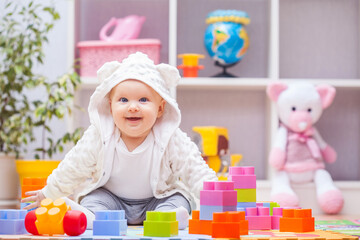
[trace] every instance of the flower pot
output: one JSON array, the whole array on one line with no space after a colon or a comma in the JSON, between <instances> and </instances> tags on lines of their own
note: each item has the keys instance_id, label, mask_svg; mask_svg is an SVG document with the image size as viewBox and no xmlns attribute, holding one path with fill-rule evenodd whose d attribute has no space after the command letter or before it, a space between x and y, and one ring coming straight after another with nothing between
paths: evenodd
<instances>
[{"instance_id":1,"label":"flower pot","mask_svg":"<svg viewBox=\"0 0 360 240\"><path fill-rule=\"evenodd\" d=\"M0 201L6 201L17 200L19 196L19 179L18 175L16 171L15 162L15 155L10 155L2 153L0 153L0 190L1 188L0 195Z\"/></svg>"},{"instance_id":2,"label":"flower pot","mask_svg":"<svg viewBox=\"0 0 360 240\"><path fill-rule=\"evenodd\" d=\"M16 160L16 169L19 175L20 179L20 183L22 183L24 177L31 178L47 178L58 165L59 165L60 161L54 160Z\"/></svg>"}]
</instances>

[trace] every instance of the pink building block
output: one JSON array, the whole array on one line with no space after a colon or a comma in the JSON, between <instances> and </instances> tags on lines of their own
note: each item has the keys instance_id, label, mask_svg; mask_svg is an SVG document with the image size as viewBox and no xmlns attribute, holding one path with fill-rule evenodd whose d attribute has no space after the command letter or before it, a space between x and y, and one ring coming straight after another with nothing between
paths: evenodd
<instances>
[{"instance_id":1,"label":"pink building block","mask_svg":"<svg viewBox=\"0 0 360 240\"><path fill-rule=\"evenodd\" d=\"M242 167L236 166L238 167L230 167L229 172L229 180L234 182L234 188L237 189L256 189L256 176L254 173L254 167L250 166Z\"/></svg>"},{"instance_id":2,"label":"pink building block","mask_svg":"<svg viewBox=\"0 0 360 240\"><path fill-rule=\"evenodd\" d=\"M237 204L237 193L234 189L234 182L226 181L220 181L216 182L204 182L202 191L200 191L200 205L211 206L236 206Z\"/></svg>"},{"instance_id":3,"label":"pink building block","mask_svg":"<svg viewBox=\"0 0 360 240\"><path fill-rule=\"evenodd\" d=\"M249 230L270 230L272 226L271 216L269 214L269 208L265 207L258 207L254 208L247 208L246 211L246 218L249 222Z\"/></svg>"},{"instance_id":4,"label":"pink building block","mask_svg":"<svg viewBox=\"0 0 360 240\"><path fill-rule=\"evenodd\" d=\"M271 217L271 229L279 229L280 227L280 218L281 218L283 214L282 213L283 208L279 207L274 207L273 210L273 215Z\"/></svg>"}]
</instances>

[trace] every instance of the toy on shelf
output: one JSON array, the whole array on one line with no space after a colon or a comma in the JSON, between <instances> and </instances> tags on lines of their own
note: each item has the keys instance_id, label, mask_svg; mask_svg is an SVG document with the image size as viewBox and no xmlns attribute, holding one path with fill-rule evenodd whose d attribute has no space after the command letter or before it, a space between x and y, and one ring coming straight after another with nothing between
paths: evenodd
<instances>
[{"instance_id":1,"label":"toy on shelf","mask_svg":"<svg viewBox=\"0 0 360 240\"><path fill-rule=\"evenodd\" d=\"M242 158L242 155L238 154L232 154L230 157L229 150L229 140L228 133L227 129L223 127L207 126L196 126L192 129L196 134L193 140L197 145L201 152L204 159L210 167L218 174L219 180L227 180L228 167L238 165Z\"/></svg>"},{"instance_id":2,"label":"toy on shelf","mask_svg":"<svg viewBox=\"0 0 360 240\"><path fill-rule=\"evenodd\" d=\"M95 214L95 219L93 222L93 235L114 236L126 235L127 231L127 221L125 218L125 211L123 210L105 210L103 211L96 211Z\"/></svg>"},{"instance_id":3,"label":"toy on shelf","mask_svg":"<svg viewBox=\"0 0 360 240\"><path fill-rule=\"evenodd\" d=\"M204 42L206 49L209 54L215 61L216 66L222 67L223 72L214 76L215 77L233 77L235 76L226 72L227 68L231 67L238 63L243 57L249 46L249 39L244 26L250 23L249 15L245 12L236 10L217 10L208 14L206 21L207 24L209 24L205 32L204 38Z\"/></svg>"},{"instance_id":4,"label":"toy on shelf","mask_svg":"<svg viewBox=\"0 0 360 240\"><path fill-rule=\"evenodd\" d=\"M0 234L14 235L19 234L26 234L27 232L25 228L24 220L27 212L26 210L5 209L4 210L0 210Z\"/></svg>"},{"instance_id":5,"label":"toy on shelf","mask_svg":"<svg viewBox=\"0 0 360 240\"><path fill-rule=\"evenodd\" d=\"M299 200L296 194L291 187L291 183L304 183L313 181L316 186L316 192L319 205L325 213L334 214L340 212L343 206L344 200L341 192L336 188L330 175L325 169L325 162L331 163L335 161L337 157L336 153L322 138L313 125L318 121L324 109L330 106L335 96L336 91L332 86L326 85L315 86L306 82L296 82L291 84L287 84L282 82L275 82L268 85L267 89L267 93L271 100L275 102L280 122L276 140L269 156L269 162L277 171L273 179L271 196L272 200L279 203L281 207L297 207L299 204Z\"/></svg>"},{"instance_id":6,"label":"toy on shelf","mask_svg":"<svg viewBox=\"0 0 360 240\"><path fill-rule=\"evenodd\" d=\"M25 224L26 230L30 233L34 235L61 235L66 234L70 236L77 236L85 232L87 225L87 220L85 214L80 211L75 210L71 210L69 206L66 205L65 200L61 198L54 201L51 199L47 198L41 201L41 207L38 208L27 213L25 219Z\"/></svg>"},{"instance_id":7,"label":"toy on shelf","mask_svg":"<svg viewBox=\"0 0 360 240\"><path fill-rule=\"evenodd\" d=\"M183 60L183 64L176 67L183 70L183 77L198 77L198 70L200 70L204 68L204 66L202 65L198 65L198 59L203 58L204 58L204 55L198 54L193 54L190 53L186 54L182 54L178 55L178 58L182 58Z\"/></svg>"},{"instance_id":8,"label":"toy on shelf","mask_svg":"<svg viewBox=\"0 0 360 240\"><path fill-rule=\"evenodd\" d=\"M101 29L99 35L100 39L104 41L113 41L124 40L135 39L139 36L142 26L146 19L144 16L130 15L123 18L118 18L112 17ZM112 28L113 28L112 34L108 35L107 36L107 32Z\"/></svg>"},{"instance_id":9,"label":"toy on shelf","mask_svg":"<svg viewBox=\"0 0 360 240\"><path fill-rule=\"evenodd\" d=\"M157 237L168 237L177 236L178 234L178 222L176 219L176 212L165 212L147 211L146 214L146 219L143 223L144 227L144 236Z\"/></svg>"}]
</instances>

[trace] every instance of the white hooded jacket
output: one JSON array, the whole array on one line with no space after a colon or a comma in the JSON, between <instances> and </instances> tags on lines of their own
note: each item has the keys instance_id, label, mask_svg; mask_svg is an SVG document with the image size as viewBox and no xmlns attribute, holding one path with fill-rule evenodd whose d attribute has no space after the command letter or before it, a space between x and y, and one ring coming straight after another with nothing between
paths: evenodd
<instances>
[{"instance_id":1,"label":"white hooded jacket","mask_svg":"<svg viewBox=\"0 0 360 240\"><path fill-rule=\"evenodd\" d=\"M88 109L91 124L77 144L69 151L59 165L48 178L47 185L42 191L46 197L55 199L73 194L76 201L92 191L106 184L111 174L117 140L114 133L115 127L110 110L108 94L114 86L127 79L137 79L147 84L160 94L166 102L164 114L158 119L153 127L153 131L155 140L153 154L153 163L151 171L151 184L153 195L157 198L167 197L177 192L182 193L189 201L193 209L196 207L193 194L198 197L204 181L217 181L216 174L203 160L197 147L186 134L179 129L181 118L180 111L176 102L170 95L170 88L175 87L180 77L177 69L167 64L156 65L143 53L130 54L122 63L116 62L106 63L98 72L98 78L102 81L91 97Z\"/></svg>"}]
</instances>

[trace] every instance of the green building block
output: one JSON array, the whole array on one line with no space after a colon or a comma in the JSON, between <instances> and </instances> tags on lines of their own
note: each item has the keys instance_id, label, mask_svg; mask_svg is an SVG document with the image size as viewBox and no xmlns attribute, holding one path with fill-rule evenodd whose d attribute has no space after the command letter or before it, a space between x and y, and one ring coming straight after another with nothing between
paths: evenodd
<instances>
[{"instance_id":1,"label":"green building block","mask_svg":"<svg viewBox=\"0 0 360 240\"><path fill-rule=\"evenodd\" d=\"M161 212L150 211L146 212L146 219L143 224L144 226L144 236L157 237L170 237L178 235L178 221L176 221L176 213L174 212Z\"/></svg>"},{"instance_id":2,"label":"green building block","mask_svg":"<svg viewBox=\"0 0 360 240\"><path fill-rule=\"evenodd\" d=\"M237 202L256 202L256 189L235 189L236 192L237 190Z\"/></svg>"}]
</instances>

